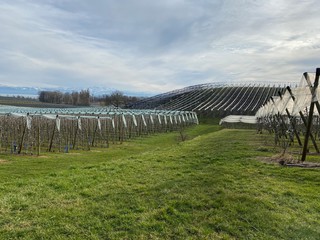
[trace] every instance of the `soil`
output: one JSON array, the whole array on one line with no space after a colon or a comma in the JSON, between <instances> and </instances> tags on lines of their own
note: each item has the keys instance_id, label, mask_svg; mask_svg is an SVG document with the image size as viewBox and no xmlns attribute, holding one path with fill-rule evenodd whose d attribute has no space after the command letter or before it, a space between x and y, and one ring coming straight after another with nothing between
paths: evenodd
<instances>
[{"instance_id":1,"label":"soil","mask_svg":"<svg viewBox=\"0 0 320 240\"><path fill-rule=\"evenodd\" d=\"M295 160L294 159L291 155L275 155L277 156L267 157L258 157L257 159L260 161L271 164L278 164L282 166L291 167L310 168L320 168L320 163L308 162L303 162Z\"/></svg>"}]
</instances>

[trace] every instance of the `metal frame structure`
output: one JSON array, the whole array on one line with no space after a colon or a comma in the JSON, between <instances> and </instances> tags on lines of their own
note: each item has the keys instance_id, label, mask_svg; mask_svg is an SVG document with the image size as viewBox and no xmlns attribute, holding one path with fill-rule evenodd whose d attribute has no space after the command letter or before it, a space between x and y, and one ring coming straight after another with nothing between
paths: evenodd
<instances>
[{"instance_id":1,"label":"metal frame structure","mask_svg":"<svg viewBox=\"0 0 320 240\"><path fill-rule=\"evenodd\" d=\"M4 106L0 106L0 151L16 153L35 153L40 154L40 148L50 152L52 151L67 152L71 149L89 149L92 147L108 147L110 143L122 142L135 137L161 132L174 131L193 124L198 124L198 119L195 112L187 111L142 110L128 110L116 108L35 108Z\"/></svg>"}]
</instances>

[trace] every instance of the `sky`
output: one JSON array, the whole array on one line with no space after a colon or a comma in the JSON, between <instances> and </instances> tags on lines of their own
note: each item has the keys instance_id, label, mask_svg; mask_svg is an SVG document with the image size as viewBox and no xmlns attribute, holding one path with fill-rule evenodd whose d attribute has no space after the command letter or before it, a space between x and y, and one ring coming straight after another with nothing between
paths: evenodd
<instances>
[{"instance_id":1,"label":"sky","mask_svg":"<svg viewBox=\"0 0 320 240\"><path fill-rule=\"evenodd\" d=\"M240 83L269 82L285 83L290 82L299 82L303 72L311 72L320 66L320 6L317 0L165 0L158 1L146 0L0 0L0 85L19 87L86 89L87 88L116 89L122 92L156 94L198 84L217 82Z\"/></svg>"}]
</instances>

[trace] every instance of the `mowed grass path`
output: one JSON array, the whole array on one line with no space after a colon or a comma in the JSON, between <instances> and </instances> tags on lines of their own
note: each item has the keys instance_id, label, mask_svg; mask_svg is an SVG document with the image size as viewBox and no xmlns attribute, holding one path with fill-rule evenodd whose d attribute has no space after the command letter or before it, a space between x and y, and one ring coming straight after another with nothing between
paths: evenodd
<instances>
[{"instance_id":1,"label":"mowed grass path","mask_svg":"<svg viewBox=\"0 0 320 240\"><path fill-rule=\"evenodd\" d=\"M310 169L286 168L257 161L255 156L267 156L273 153L256 151L262 143L261 136L250 130L227 130L211 125L200 125L186 130L190 140L180 142L178 133L161 134L138 139L119 145L113 145L108 149L98 149L88 152L78 152L66 154L45 154L41 157L2 155L0 166L0 239L320 239L320 171Z\"/></svg>"}]
</instances>

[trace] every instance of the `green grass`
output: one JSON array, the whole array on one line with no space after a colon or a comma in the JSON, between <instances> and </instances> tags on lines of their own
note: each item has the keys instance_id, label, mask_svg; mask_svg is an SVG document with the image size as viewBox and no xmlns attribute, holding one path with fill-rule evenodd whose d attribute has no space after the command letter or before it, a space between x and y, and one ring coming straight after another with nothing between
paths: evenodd
<instances>
[{"instance_id":1,"label":"green grass","mask_svg":"<svg viewBox=\"0 0 320 240\"><path fill-rule=\"evenodd\" d=\"M67 154L45 154L41 157L8 155L1 155L0 172L0 239L7 239L318 239L320 235L320 171L311 169L286 168L257 161L256 156L269 156L274 153L260 150L264 139L254 131L221 129L216 125L200 125L185 131L188 140L183 142L179 139L179 133L161 134L138 139L119 145L113 145L108 149L96 149L89 152L75 152Z\"/></svg>"}]
</instances>

